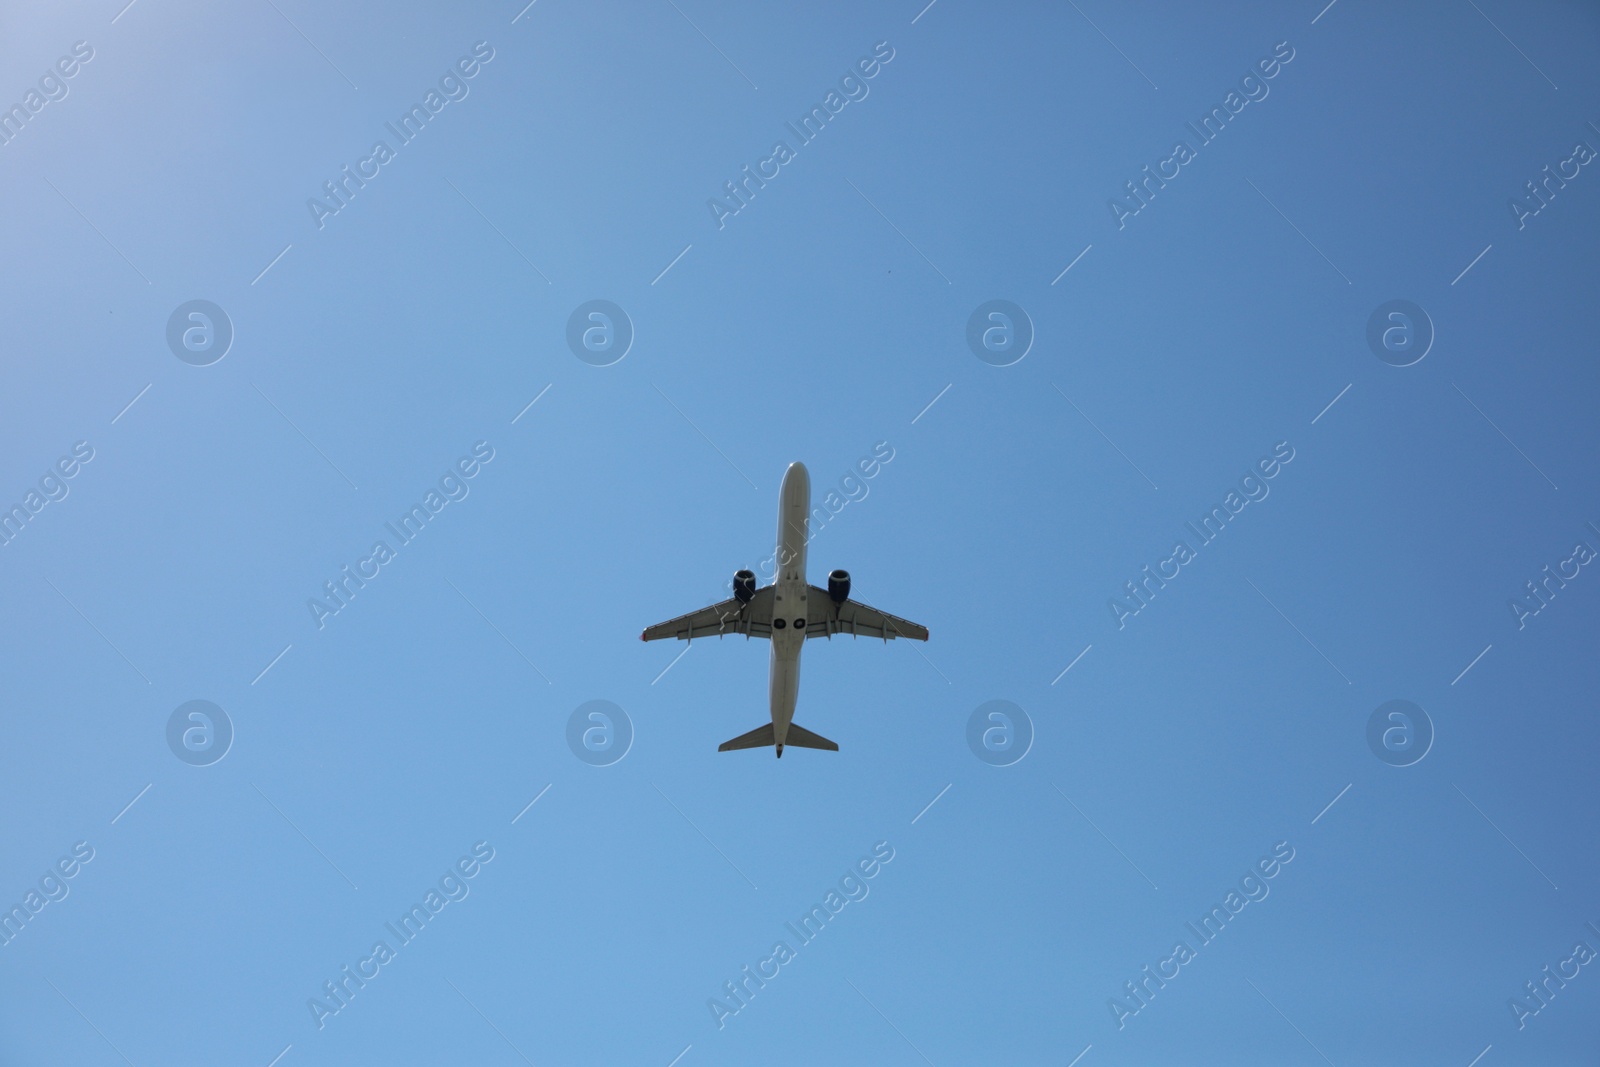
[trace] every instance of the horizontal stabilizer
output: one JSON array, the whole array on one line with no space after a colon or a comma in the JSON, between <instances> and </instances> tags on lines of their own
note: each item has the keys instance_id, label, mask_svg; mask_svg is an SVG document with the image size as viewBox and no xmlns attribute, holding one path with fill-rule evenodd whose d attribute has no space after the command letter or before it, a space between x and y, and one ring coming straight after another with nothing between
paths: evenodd
<instances>
[{"instance_id":1,"label":"horizontal stabilizer","mask_svg":"<svg viewBox=\"0 0 1600 1067\"><path fill-rule=\"evenodd\" d=\"M832 751L838 751L839 747L837 743L804 729L796 724L791 723L788 729L786 744L790 746Z\"/></svg>"},{"instance_id":2,"label":"horizontal stabilizer","mask_svg":"<svg viewBox=\"0 0 1600 1067\"><path fill-rule=\"evenodd\" d=\"M774 728L770 721L762 726L719 745L718 752L770 746L775 745ZM795 728L791 726L791 739ZM791 743L799 744L801 742L793 741Z\"/></svg>"}]
</instances>

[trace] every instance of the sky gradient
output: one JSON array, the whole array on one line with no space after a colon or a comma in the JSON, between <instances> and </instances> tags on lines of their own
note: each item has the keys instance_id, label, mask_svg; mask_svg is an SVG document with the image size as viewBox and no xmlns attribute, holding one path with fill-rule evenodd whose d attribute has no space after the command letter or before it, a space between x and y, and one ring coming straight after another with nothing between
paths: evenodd
<instances>
[{"instance_id":1,"label":"sky gradient","mask_svg":"<svg viewBox=\"0 0 1600 1067\"><path fill-rule=\"evenodd\" d=\"M385 6L96 0L6 11L0 25L0 189L7 213L0 396L0 588L7 604L0 908L0 1064L973 1064L1592 1064L1600 1027L1600 870L1594 843L1600 500L1595 242L1600 233L1600 13L1585 3L1033 4L719 5L688 1ZM930 642L810 641L795 719L841 751L715 751L767 719L767 647L739 640L640 644L642 627L728 597L733 572L771 557L781 474L801 460L828 515L808 547L811 581L846 567L859 600L930 627ZM604 700L617 751L572 744Z\"/></svg>"}]
</instances>

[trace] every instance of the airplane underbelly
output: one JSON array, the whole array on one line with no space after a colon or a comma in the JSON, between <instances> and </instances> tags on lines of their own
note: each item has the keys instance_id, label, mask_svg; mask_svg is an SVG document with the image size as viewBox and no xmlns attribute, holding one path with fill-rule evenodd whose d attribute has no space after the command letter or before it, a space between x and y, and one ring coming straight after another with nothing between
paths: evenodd
<instances>
[{"instance_id":1,"label":"airplane underbelly","mask_svg":"<svg viewBox=\"0 0 1600 1067\"><path fill-rule=\"evenodd\" d=\"M784 521L778 547L778 557L781 562L780 576L791 574L804 575L806 570L808 514L804 503L796 507L784 509Z\"/></svg>"},{"instance_id":2,"label":"airplane underbelly","mask_svg":"<svg viewBox=\"0 0 1600 1067\"><path fill-rule=\"evenodd\" d=\"M770 700L775 739L782 746L793 717L798 694L800 655L807 629L809 588L806 581L806 564L810 494L809 476L803 464L793 463L786 473L780 493L780 512L777 536L777 567L774 595L771 639Z\"/></svg>"},{"instance_id":3,"label":"airplane underbelly","mask_svg":"<svg viewBox=\"0 0 1600 1067\"><path fill-rule=\"evenodd\" d=\"M808 537L808 518L810 506L810 491L809 476L802 465L794 463L785 477L780 496L780 516L777 540L778 577L780 581L796 576L803 582L806 566L806 552Z\"/></svg>"},{"instance_id":4,"label":"airplane underbelly","mask_svg":"<svg viewBox=\"0 0 1600 1067\"><path fill-rule=\"evenodd\" d=\"M774 641L771 656L770 681L770 698L771 716L777 736L782 739L793 718L798 695L800 659L798 644L787 650Z\"/></svg>"},{"instance_id":5,"label":"airplane underbelly","mask_svg":"<svg viewBox=\"0 0 1600 1067\"><path fill-rule=\"evenodd\" d=\"M809 588L803 580L780 582L775 592L773 603L773 618L771 640L775 656L796 660L804 643L809 617Z\"/></svg>"}]
</instances>

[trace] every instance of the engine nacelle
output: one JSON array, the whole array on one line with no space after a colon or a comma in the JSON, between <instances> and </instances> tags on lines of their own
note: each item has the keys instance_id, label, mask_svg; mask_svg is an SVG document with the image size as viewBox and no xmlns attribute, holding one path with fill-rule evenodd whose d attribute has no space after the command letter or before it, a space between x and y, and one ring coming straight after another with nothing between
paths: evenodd
<instances>
[{"instance_id":1,"label":"engine nacelle","mask_svg":"<svg viewBox=\"0 0 1600 1067\"><path fill-rule=\"evenodd\" d=\"M851 579L849 573L842 569L837 569L830 572L828 576L828 595L836 605L842 605L848 598L851 586Z\"/></svg>"},{"instance_id":2,"label":"engine nacelle","mask_svg":"<svg viewBox=\"0 0 1600 1067\"><path fill-rule=\"evenodd\" d=\"M742 569L735 572L733 583L734 597L742 604L748 604L753 598L756 591L756 576L752 570Z\"/></svg>"}]
</instances>

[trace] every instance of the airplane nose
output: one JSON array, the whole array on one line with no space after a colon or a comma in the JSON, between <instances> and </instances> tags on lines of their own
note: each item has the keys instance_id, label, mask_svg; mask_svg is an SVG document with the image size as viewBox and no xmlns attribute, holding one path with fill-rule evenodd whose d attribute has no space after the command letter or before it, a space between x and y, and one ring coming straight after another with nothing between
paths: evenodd
<instances>
[{"instance_id":1,"label":"airplane nose","mask_svg":"<svg viewBox=\"0 0 1600 1067\"><path fill-rule=\"evenodd\" d=\"M790 464L786 471L784 478L785 492L792 488L797 492L809 499L809 472L803 463L797 461Z\"/></svg>"}]
</instances>

